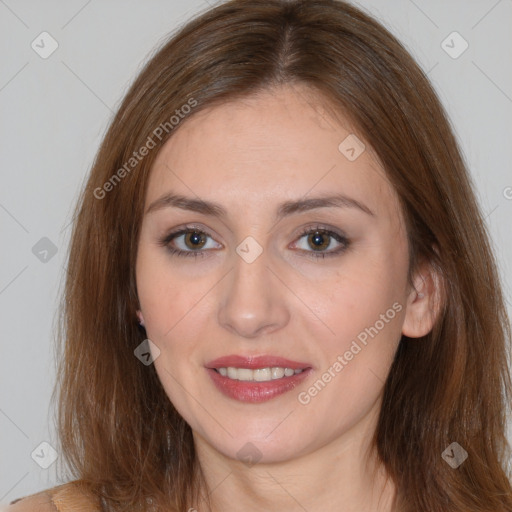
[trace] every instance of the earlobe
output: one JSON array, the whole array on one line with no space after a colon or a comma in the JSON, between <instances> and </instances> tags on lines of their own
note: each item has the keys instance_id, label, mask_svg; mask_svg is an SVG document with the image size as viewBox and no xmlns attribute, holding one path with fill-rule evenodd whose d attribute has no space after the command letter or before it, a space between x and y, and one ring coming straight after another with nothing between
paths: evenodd
<instances>
[{"instance_id":1,"label":"earlobe","mask_svg":"<svg viewBox=\"0 0 512 512\"><path fill-rule=\"evenodd\" d=\"M145 326L144 321L142 314L140 310L137 310L137 315L139 322L140 325L144 327Z\"/></svg>"},{"instance_id":2,"label":"earlobe","mask_svg":"<svg viewBox=\"0 0 512 512\"><path fill-rule=\"evenodd\" d=\"M410 291L407 301L406 312L404 322L402 328L402 334L411 338L418 338L424 336L430 332L433 327L439 312L440 298L441 294L440 285L440 279L438 275L430 265L426 265L414 278L414 285Z\"/></svg>"}]
</instances>

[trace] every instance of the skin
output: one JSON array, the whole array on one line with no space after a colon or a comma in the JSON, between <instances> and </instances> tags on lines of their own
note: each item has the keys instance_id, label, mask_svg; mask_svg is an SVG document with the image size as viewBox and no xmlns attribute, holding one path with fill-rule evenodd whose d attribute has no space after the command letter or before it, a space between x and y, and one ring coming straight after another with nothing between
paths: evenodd
<instances>
[{"instance_id":1,"label":"skin","mask_svg":"<svg viewBox=\"0 0 512 512\"><path fill-rule=\"evenodd\" d=\"M229 213L223 219L170 207L154 210L143 217L136 267L140 312L148 337L162 351L153 363L167 395L193 430L199 461L211 490L212 510L389 511L395 490L368 448L380 410L383 387L402 333L412 337L424 336L432 327L435 280L428 268L416 274L412 288L407 280L408 246L398 199L370 146L354 161L349 161L337 148L353 130L347 120L329 117L311 90L294 84L198 112L185 121L159 152L149 179L145 208L168 192L220 203ZM251 355L270 354L308 363L314 369L300 387L258 405L243 403L224 396L214 386L204 366L208 361L230 354ZM402 308L306 406L298 401L298 394L308 390L366 328L374 325L396 303ZM204 258L172 256L158 241L173 230L191 222L207 233ZM374 215L353 207L328 207L296 213L275 223L274 213L283 201L315 197L339 192L364 204ZM319 226L343 233L351 241L344 251L331 257L314 258L314 245L301 230ZM262 247L262 253L249 264L234 250L249 235ZM237 454L249 441L258 449L261 458L256 465L245 464ZM192 251L193 244L182 235L169 243L175 248ZM323 252L334 252L341 244L327 236ZM190 505L206 511L202 503Z\"/></svg>"}]
</instances>

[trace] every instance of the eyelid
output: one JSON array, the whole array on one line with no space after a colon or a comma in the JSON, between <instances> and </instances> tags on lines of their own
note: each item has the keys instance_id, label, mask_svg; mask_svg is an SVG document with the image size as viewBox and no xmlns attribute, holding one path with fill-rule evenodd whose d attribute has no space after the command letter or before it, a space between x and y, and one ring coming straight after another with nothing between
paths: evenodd
<instances>
[{"instance_id":1,"label":"eyelid","mask_svg":"<svg viewBox=\"0 0 512 512\"><path fill-rule=\"evenodd\" d=\"M162 245L166 245L170 240L179 235L193 231L197 231L206 235L213 239L215 237L210 233L208 229L198 224L191 223L185 225L179 226L168 231L159 241Z\"/></svg>"},{"instance_id":2,"label":"eyelid","mask_svg":"<svg viewBox=\"0 0 512 512\"><path fill-rule=\"evenodd\" d=\"M310 255L314 258L321 258L338 256L348 248L351 242L345 234L344 232L336 228L317 223L314 225L310 225L303 228L301 230L296 237L294 242L291 243L295 246L304 236L317 232L320 232L333 239L341 245L334 250L320 251L297 249L301 252Z\"/></svg>"},{"instance_id":3,"label":"eyelid","mask_svg":"<svg viewBox=\"0 0 512 512\"><path fill-rule=\"evenodd\" d=\"M200 256L206 256L207 252L212 250L185 250L172 247L171 243L173 240L190 232L197 232L205 235L213 240L214 238L207 229L202 226L194 224L188 224L174 228L160 239L159 239L157 244L165 248L173 255L182 256L186 257L191 256L195 257Z\"/></svg>"}]
</instances>

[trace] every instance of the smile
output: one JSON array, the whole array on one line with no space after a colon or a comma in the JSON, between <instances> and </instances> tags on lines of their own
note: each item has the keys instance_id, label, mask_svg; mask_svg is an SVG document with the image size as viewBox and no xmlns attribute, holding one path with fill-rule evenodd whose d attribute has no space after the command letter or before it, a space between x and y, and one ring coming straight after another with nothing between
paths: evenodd
<instances>
[{"instance_id":1,"label":"smile","mask_svg":"<svg viewBox=\"0 0 512 512\"><path fill-rule=\"evenodd\" d=\"M215 386L224 396L241 402L252 403L258 403L267 401L292 390L303 381L313 370L309 363L298 362L275 356L246 356L233 355L222 357L208 363L206 369Z\"/></svg>"},{"instance_id":2,"label":"smile","mask_svg":"<svg viewBox=\"0 0 512 512\"><path fill-rule=\"evenodd\" d=\"M222 376L233 380L248 381L264 382L283 378L284 377L292 377L293 375L301 373L304 369L295 369L280 367L269 367L257 369L240 368L230 367L221 367L216 369Z\"/></svg>"}]
</instances>

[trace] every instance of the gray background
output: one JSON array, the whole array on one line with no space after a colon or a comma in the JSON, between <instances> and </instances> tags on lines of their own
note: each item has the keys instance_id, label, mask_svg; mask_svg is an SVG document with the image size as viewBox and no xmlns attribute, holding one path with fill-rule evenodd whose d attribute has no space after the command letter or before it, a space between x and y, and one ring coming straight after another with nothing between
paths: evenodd
<instances>
[{"instance_id":1,"label":"gray background","mask_svg":"<svg viewBox=\"0 0 512 512\"><path fill-rule=\"evenodd\" d=\"M0 71L0 118L1 162L0 215L1 237L0 291L1 330L0 387L0 504L58 483L55 463L44 470L30 456L48 449L41 442L57 445L49 407L55 372L53 357L53 325L65 262L72 208L113 112L150 51L176 27L210 4L202 0L120 1L76 0L70 1L0 0L0 32L2 64ZM512 2L508 0L365 0L358 4L381 20L409 49L429 75L449 113L470 168L495 247L510 308L512 314L511 276L512 244L509 236L512 213L511 130L512 98ZM58 43L57 51L44 60L30 45L40 43L42 31L47 31ZM465 39L470 47L456 59L452 57L463 49ZM53 256L48 241L39 241L46 236L58 251ZM449 36L454 30L462 36Z\"/></svg>"}]
</instances>

